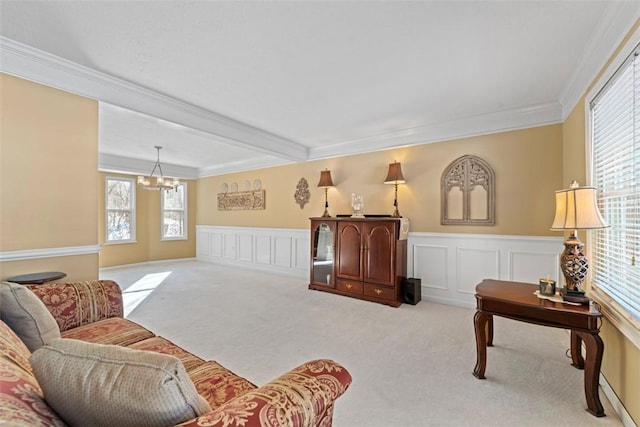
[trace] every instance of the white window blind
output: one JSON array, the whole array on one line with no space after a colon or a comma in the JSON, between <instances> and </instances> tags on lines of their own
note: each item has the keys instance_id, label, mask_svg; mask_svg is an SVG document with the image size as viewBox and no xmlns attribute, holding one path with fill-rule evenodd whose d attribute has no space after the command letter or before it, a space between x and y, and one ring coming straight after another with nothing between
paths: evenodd
<instances>
[{"instance_id":1,"label":"white window blind","mask_svg":"<svg viewBox=\"0 0 640 427\"><path fill-rule=\"evenodd\" d=\"M592 130L592 183L598 190L598 207L610 228L595 231L591 243L591 260L594 285L604 291L626 312L637 321L640 321L640 266L638 258L640 250L640 58L640 45L638 45L593 100L590 105Z\"/></svg>"}]
</instances>

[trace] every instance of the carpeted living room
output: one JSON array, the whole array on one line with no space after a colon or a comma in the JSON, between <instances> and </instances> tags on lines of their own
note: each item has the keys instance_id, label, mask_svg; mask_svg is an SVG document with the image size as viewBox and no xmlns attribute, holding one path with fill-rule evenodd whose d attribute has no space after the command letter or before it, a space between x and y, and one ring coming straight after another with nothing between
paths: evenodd
<instances>
[{"instance_id":1,"label":"carpeted living room","mask_svg":"<svg viewBox=\"0 0 640 427\"><path fill-rule=\"evenodd\" d=\"M496 318L496 335L494 347L490 349L487 380L479 381L472 374L475 357L473 322L474 310L421 301L416 305L405 304L398 308L308 290L301 279L195 261L169 262L101 269L100 278L115 280L122 286L125 302L129 299L133 305L127 317L203 357L212 359L257 384L263 384L305 361L320 358L334 359L347 367L354 380L345 394L337 400L334 412L334 425L339 426L620 426L621 422L604 397L606 417L596 418L585 411L582 371L573 369L565 354L568 348L567 331ZM136 290L126 292L132 284Z\"/></svg>"},{"instance_id":2,"label":"carpeted living room","mask_svg":"<svg viewBox=\"0 0 640 427\"><path fill-rule=\"evenodd\" d=\"M25 1L0 0L0 393L0 424L23 426L107 425L262 426L639 426L640 419L640 368L639 171L640 1L367 1Z\"/></svg>"}]
</instances>

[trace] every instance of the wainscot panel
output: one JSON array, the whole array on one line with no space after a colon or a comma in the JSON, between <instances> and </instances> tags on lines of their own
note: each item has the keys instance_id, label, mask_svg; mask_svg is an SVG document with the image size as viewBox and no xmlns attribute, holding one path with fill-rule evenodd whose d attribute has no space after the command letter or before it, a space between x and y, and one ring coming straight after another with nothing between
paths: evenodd
<instances>
[{"instance_id":1,"label":"wainscot panel","mask_svg":"<svg viewBox=\"0 0 640 427\"><path fill-rule=\"evenodd\" d=\"M562 237L515 236L466 234L428 233L410 233L408 240L408 277L421 278L423 299L445 304L471 308L475 307L475 286L484 279L494 279L538 283L539 278L548 277L562 284L559 266L559 255L564 249Z\"/></svg>"},{"instance_id":2,"label":"wainscot panel","mask_svg":"<svg viewBox=\"0 0 640 427\"><path fill-rule=\"evenodd\" d=\"M548 277L562 283L558 257L563 250L563 237L549 237L435 233L409 233L407 276L421 279L423 299L445 304L471 308L475 307L474 289L479 282L486 278L537 283L539 278ZM309 231L302 229L292 229L197 225L196 258L201 261L230 265L294 276L308 280L310 248Z\"/></svg>"},{"instance_id":3,"label":"wainscot panel","mask_svg":"<svg viewBox=\"0 0 640 427\"><path fill-rule=\"evenodd\" d=\"M305 229L287 229L196 225L196 260L273 272L308 279L310 250L309 245L309 231Z\"/></svg>"}]
</instances>

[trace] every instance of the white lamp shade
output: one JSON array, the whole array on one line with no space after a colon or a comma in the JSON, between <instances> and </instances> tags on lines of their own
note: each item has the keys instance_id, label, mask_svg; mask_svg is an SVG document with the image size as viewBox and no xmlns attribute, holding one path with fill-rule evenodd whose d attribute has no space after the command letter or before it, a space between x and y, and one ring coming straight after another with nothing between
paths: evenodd
<instances>
[{"instance_id":1,"label":"white lamp shade","mask_svg":"<svg viewBox=\"0 0 640 427\"><path fill-rule=\"evenodd\" d=\"M556 208L555 217L551 229L556 230L599 229L607 226L597 207L596 198L596 189L593 187L579 187L556 191L555 195L556 199Z\"/></svg>"}]
</instances>

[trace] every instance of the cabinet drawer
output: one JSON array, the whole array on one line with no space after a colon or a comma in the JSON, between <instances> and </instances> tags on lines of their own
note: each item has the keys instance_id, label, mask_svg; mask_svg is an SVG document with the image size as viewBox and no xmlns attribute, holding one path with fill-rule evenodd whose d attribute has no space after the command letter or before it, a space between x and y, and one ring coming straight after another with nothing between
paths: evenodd
<instances>
[{"instance_id":1,"label":"cabinet drawer","mask_svg":"<svg viewBox=\"0 0 640 427\"><path fill-rule=\"evenodd\" d=\"M392 300L396 300L396 295L395 288L380 285L364 284L364 295Z\"/></svg>"},{"instance_id":2,"label":"cabinet drawer","mask_svg":"<svg viewBox=\"0 0 640 427\"><path fill-rule=\"evenodd\" d=\"M363 285L361 282L338 280L337 283L337 289L346 292L358 295L363 295Z\"/></svg>"}]
</instances>

